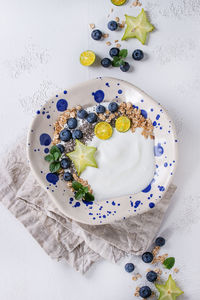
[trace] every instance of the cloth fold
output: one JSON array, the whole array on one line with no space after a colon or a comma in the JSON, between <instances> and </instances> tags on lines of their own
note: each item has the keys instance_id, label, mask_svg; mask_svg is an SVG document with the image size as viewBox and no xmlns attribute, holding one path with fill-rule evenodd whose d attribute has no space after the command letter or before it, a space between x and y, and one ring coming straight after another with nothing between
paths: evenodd
<instances>
[{"instance_id":1,"label":"cloth fold","mask_svg":"<svg viewBox=\"0 0 200 300\"><path fill-rule=\"evenodd\" d=\"M46 191L39 185L31 172L26 157L26 142L24 138L8 153L2 162L0 168L0 200L28 230L48 255L57 260L64 259L73 267L80 272L85 273L93 263L103 258L115 263L127 254L140 255L150 246L158 230L164 215L170 203L171 198L176 189L175 185L171 184L160 203L153 209L143 214L128 218L122 221L118 221L111 224L94 226L84 224L76 222L65 216L56 208Z\"/></svg>"}]
</instances>

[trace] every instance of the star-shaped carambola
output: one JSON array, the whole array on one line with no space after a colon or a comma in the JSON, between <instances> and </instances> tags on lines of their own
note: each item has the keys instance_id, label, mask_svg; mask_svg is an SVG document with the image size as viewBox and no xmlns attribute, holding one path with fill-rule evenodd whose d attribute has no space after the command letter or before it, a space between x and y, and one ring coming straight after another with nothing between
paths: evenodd
<instances>
[{"instance_id":1,"label":"star-shaped carambola","mask_svg":"<svg viewBox=\"0 0 200 300\"><path fill-rule=\"evenodd\" d=\"M73 162L77 172L78 176L84 171L87 166L95 167L96 168L98 167L94 156L97 149L95 147L87 146L82 143L78 140L76 138L76 141L75 150L69 153L67 153L67 155Z\"/></svg>"},{"instance_id":2,"label":"star-shaped carambola","mask_svg":"<svg viewBox=\"0 0 200 300\"><path fill-rule=\"evenodd\" d=\"M155 285L157 289L160 293L158 300L176 300L177 297L184 293L176 284L171 275L169 275L168 279L165 284L161 285L162 284L155 284Z\"/></svg>"},{"instance_id":3,"label":"star-shaped carambola","mask_svg":"<svg viewBox=\"0 0 200 300\"><path fill-rule=\"evenodd\" d=\"M123 35L122 40L125 40L131 38L136 38L143 44L145 44L147 35L147 33L153 31L154 27L148 20L145 12L143 8L141 12L137 17L136 17L125 15L126 20L126 24L127 26Z\"/></svg>"}]
</instances>

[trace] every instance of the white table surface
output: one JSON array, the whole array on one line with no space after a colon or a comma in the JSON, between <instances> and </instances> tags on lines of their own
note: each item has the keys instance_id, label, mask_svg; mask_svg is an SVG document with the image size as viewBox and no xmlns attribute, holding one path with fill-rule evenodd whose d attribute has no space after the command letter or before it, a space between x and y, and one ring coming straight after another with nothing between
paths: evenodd
<instances>
[{"instance_id":1,"label":"white table surface","mask_svg":"<svg viewBox=\"0 0 200 300\"><path fill-rule=\"evenodd\" d=\"M0 0L0 85L1 89L0 130L1 141L0 146L0 154L6 151L19 136L23 134L40 104L59 91L90 78L101 76L117 77L131 82L142 89L163 105L169 112L175 123L179 139L179 164L174 181L178 188L159 232L168 239L164 251L175 257L180 271L176 276L178 284L186 293L178 299L198 300L200 290L199 256L200 208L199 176L200 162L199 158L200 146L200 99L199 95L200 79L200 0L167 0L141 0L156 28L155 32L150 35L147 46L143 46L135 39L121 43L131 51L137 48L143 49L147 58L142 62L134 62L130 57L129 60L134 67L131 73L123 73L118 69L104 69L100 67L85 68L79 64L79 53L87 49L94 49L100 57L107 56L109 47L105 45L105 41L95 42L90 37L89 23L94 23L102 30L106 29L107 17L113 7L112 19L117 16L121 17L126 13L130 15L137 15L141 8L130 8L130 3L120 8L112 6L109 0L17 0ZM134 283L129 275L123 269L123 262L117 266L103 260L94 266L84 277L64 263L51 260L26 230L4 207L0 204L0 300L65 300L91 300L110 299L123 300L134 299ZM109 40L120 39L122 33L111 33ZM133 257L130 259L139 266L139 260Z\"/></svg>"}]
</instances>

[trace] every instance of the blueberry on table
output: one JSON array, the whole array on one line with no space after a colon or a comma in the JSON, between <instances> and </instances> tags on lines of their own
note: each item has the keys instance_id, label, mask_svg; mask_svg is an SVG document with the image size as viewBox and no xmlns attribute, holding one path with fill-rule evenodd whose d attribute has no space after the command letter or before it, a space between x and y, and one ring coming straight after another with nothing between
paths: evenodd
<instances>
[{"instance_id":1,"label":"blueberry on table","mask_svg":"<svg viewBox=\"0 0 200 300\"><path fill-rule=\"evenodd\" d=\"M143 252L142 259L145 263L151 263L153 259L153 254L150 252L145 252L144 254Z\"/></svg>"},{"instance_id":2,"label":"blueberry on table","mask_svg":"<svg viewBox=\"0 0 200 300\"><path fill-rule=\"evenodd\" d=\"M72 135L73 139L81 139L83 136L83 134L81 130L77 129L74 131L73 131Z\"/></svg>"},{"instance_id":3,"label":"blueberry on table","mask_svg":"<svg viewBox=\"0 0 200 300\"><path fill-rule=\"evenodd\" d=\"M149 282L153 282L156 281L158 276L156 272L152 271L149 271L146 275L146 277Z\"/></svg>"},{"instance_id":4,"label":"blueberry on table","mask_svg":"<svg viewBox=\"0 0 200 300\"><path fill-rule=\"evenodd\" d=\"M120 67L121 71L126 72L130 69L130 66L128 62L124 62L126 63L120 65Z\"/></svg>"},{"instance_id":5,"label":"blueberry on table","mask_svg":"<svg viewBox=\"0 0 200 300\"><path fill-rule=\"evenodd\" d=\"M138 49L137 49L133 51L132 56L133 59L138 61L142 59L143 59L144 55L142 50Z\"/></svg>"},{"instance_id":6,"label":"blueberry on table","mask_svg":"<svg viewBox=\"0 0 200 300\"><path fill-rule=\"evenodd\" d=\"M70 129L73 129L77 127L77 119L75 118L70 118L67 120L67 124Z\"/></svg>"},{"instance_id":7,"label":"blueberry on table","mask_svg":"<svg viewBox=\"0 0 200 300\"><path fill-rule=\"evenodd\" d=\"M91 36L94 40L100 40L102 37L102 32L100 30L96 29L92 31Z\"/></svg>"},{"instance_id":8,"label":"blueberry on table","mask_svg":"<svg viewBox=\"0 0 200 300\"><path fill-rule=\"evenodd\" d=\"M113 20L109 22L108 25L107 24L109 30L114 31L118 28L118 23L115 21Z\"/></svg>"},{"instance_id":9,"label":"blueberry on table","mask_svg":"<svg viewBox=\"0 0 200 300\"><path fill-rule=\"evenodd\" d=\"M73 179L73 177L71 173L69 172L65 172L63 175L63 179L66 181L72 181Z\"/></svg>"},{"instance_id":10,"label":"blueberry on table","mask_svg":"<svg viewBox=\"0 0 200 300\"><path fill-rule=\"evenodd\" d=\"M111 102L110 104L109 102L108 108L110 112L116 112L118 109L118 104L115 102Z\"/></svg>"},{"instance_id":11,"label":"blueberry on table","mask_svg":"<svg viewBox=\"0 0 200 300\"><path fill-rule=\"evenodd\" d=\"M109 53L111 57L118 56L120 51L119 48L114 47L110 49Z\"/></svg>"},{"instance_id":12,"label":"blueberry on table","mask_svg":"<svg viewBox=\"0 0 200 300\"><path fill-rule=\"evenodd\" d=\"M60 133L59 137L60 137L61 140L65 142L69 141L72 137L72 136L71 132L67 129L63 129Z\"/></svg>"},{"instance_id":13,"label":"blueberry on table","mask_svg":"<svg viewBox=\"0 0 200 300\"><path fill-rule=\"evenodd\" d=\"M106 110L106 108L102 105L98 105L96 108L96 112L99 114L103 114Z\"/></svg>"},{"instance_id":14,"label":"blueberry on table","mask_svg":"<svg viewBox=\"0 0 200 300\"><path fill-rule=\"evenodd\" d=\"M94 113L89 113L87 117L87 121L90 123L95 123L97 120L97 115Z\"/></svg>"},{"instance_id":15,"label":"blueberry on table","mask_svg":"<svg viewBox=\"0 0 200 300\"><path fill-rule=\"evenodd\" d=\"M161 247L165 245L165 239L163 237L159 237L157 238L156 238L155 242L156 246L157 246Z\"/></svg>"},{"instance_id":16,"label":"blueberry on table","mask_svg":"<svg viewBox=\"0 0 200 300\"><path fill-rule=\"evenodd\" d=\"M66 169L68 169L70 167L71 163L70 159L66 158L65 158L61 160L60 165L61 163L61 168Z\"/></svg>"},{"instance_id":17,"label":"blueberry on table","mask_svg":"<svg viewBox=\"0 0 200 300\"><path fill-rule=\"evenodd\" d=\"M81 119L85 119L88 115L87 111L83 109L82 109L77 112L77 116Z\"/></svg>"},{"instance_id":18,"label":"blueberry on table","mask_svg":"<svg viewBox=\"0 0 200 300\"><path fill-rule=\"evenodd\" d=\"M64 152L65 148L62 144L55 145L57 146L57 147L60 151L62 154Z\"/></svg>"},{"instance_id":19,"label":"blueberry on table","mask_svg":"<svg viewBox=\"0 0 200 300\"><path fill-rule=\"evenodd\" d=\"M103 58L101 61L101 65L106 68L109 68L107 67L111 66L112 63L110 59L108 58Z\"/></svg>"},{"instance_id":20,"label":"blueberry on table","mask_svg":"<svg viewBox=\"0 0 200 300\"><path fill-rule=\"evenodd\" d=\"M141 297L145 299L151 296L152 293L150 288L148 286L144 286L140 288L139 293L140 297Z\"/></svg>"},{"instance_id":21,"label":"blueberry on table","mask_svg":"<svg viewBox=\"0 0 200 300\"><path fill-rule=\"evenodd\" d=\"M126 272L130 273L134 271L135 267L133 263L127 263L125 266L125 268Z\"/></svg>"}]
</instances>

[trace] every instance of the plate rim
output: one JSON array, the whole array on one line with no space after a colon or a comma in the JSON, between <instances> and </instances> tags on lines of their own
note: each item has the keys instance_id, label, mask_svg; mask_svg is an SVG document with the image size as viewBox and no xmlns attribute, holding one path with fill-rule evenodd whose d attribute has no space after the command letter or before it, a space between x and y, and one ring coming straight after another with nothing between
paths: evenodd
<instances>
[{"instance_id":1,"label":"plate rim","mask_svg":"<svg viewBox=\"0 0 200 300\"><path fill-rule=\"evenodd\" d=\"M109 224L113 223L117 221L121 221L124 219L121 217L110 221L106 218L102 224L96 223L97 222L90 223L88 222L67 214L51 192L45 188L44 184L42 180L38 175L36 170L33 166L31 159L31 153L30 155L31 147L27 146L31 139L31 129L37 120L36 116L34 116L28 128L26 151L28 158L30 168L41 187L45 190L52 200L55 205L62 214L72 220L76 221L80 223L89 225L94 226ZM79 88L79 89L86 85L90 82L94 81L98 79L108 80L112 80L122 82L134 89L143 96L149 98L153 102L160 106L164 111L168 120L169 120L175 137L177 137L176 130L173 120L170 117L167 110L159 103L141 89L137 87L133 84L125 80L112 77L107 77L101 76L103 77L98 77L87 80L78 84L72 85L68 90L68 91ZM173 173L172 175L168 177L168 181L166 185L165 191L163 191L161 198L156 201L155 209L164 196L173 180L175 172L177 167L178 161L178 143L174 143L174 156L176 163L174 164ZM136 213L132 215L128 215L127 217L133 217L147 212L152 209L147 207L140 211L140 210ZM44 102L41 108L45 106L47 102L51 100L53 96ZM56 93L59 94L60 92Z\"/></svg>"}]
</instances>

